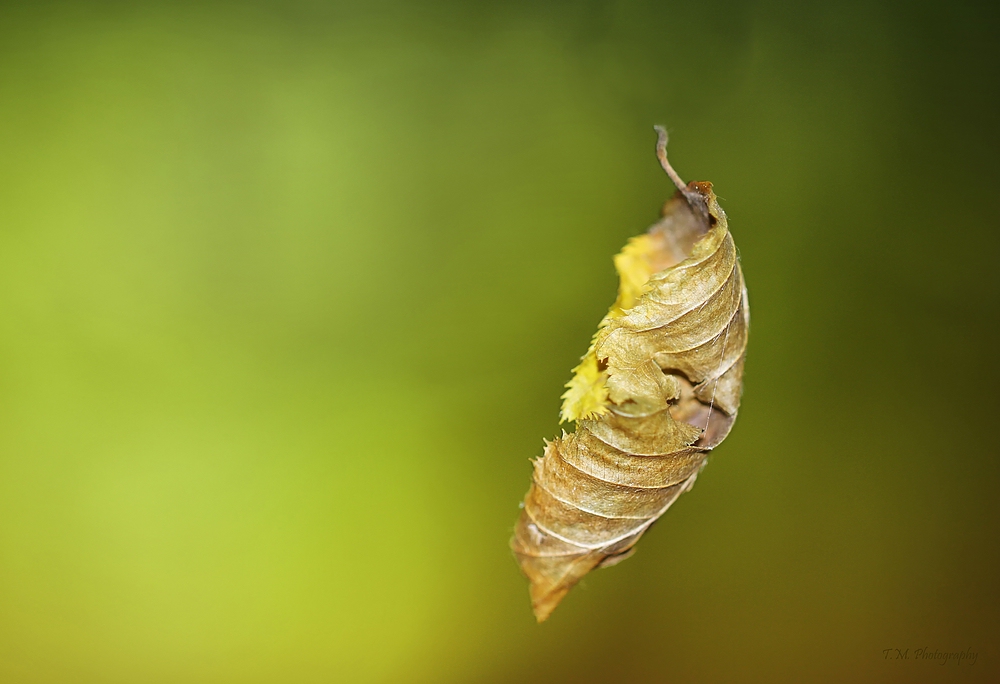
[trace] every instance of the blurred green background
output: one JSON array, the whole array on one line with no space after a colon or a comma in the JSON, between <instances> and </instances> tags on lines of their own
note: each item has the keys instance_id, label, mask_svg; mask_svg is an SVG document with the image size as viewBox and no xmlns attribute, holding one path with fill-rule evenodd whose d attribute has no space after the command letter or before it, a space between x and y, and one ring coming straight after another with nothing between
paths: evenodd
<instances>
[{"instance_id":1,"label":"blurred green background","mask_svg":"<svg viewBox=\"0 0 1000 684\"><path fill-rule=\"evenodd\" d=\"M998 274L998 21L987 4L843 2L788 7L782 2L276 3L5 3L0 10L0 682L380 682L991 681L1000 676L1000 519L997 435L1000 278ZM653 158L653 123L669 125L671 159L684 178L713 180L729 215L750 289L753 322L741 419L696 486L643 540L634 559L591 575L543 626L533 623L527 588L506 545L543 438L556 435L559 394L616 290L611 255L652 222L672 189ZM974 666L914 661L915 648L977 651ZM910 661L885 660L884 649L910 649Z\"/></svg>"}]
</instances>

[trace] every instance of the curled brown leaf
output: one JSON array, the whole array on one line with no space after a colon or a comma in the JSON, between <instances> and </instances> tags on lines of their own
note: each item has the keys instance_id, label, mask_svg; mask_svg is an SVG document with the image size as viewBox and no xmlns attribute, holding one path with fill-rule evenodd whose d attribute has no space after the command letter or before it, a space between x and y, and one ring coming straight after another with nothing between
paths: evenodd
<instances>
[{"instance_id":1,"label":"curled brown leaf","mask_svg":"<svg viewBox=\"0 0 1000 684\"><path fill-rule=\"evenodd\" d=\"M539 622L545 620L566 594L590 570L615 564L630 555L639 538L695 481L709 453L730 432L740 401L749 319L746 287L726 218L709 182L683 183L666 159L666 132L659 128L658 159L679 189L663 208L662 218L644 234L631 239L614 261L620 277L619 294L564 393L563 420L577 422L576 431L546 443L543 456L534 462L533 478L510 544L530 584L532 607Z\"/></svg>"}]
</instances>

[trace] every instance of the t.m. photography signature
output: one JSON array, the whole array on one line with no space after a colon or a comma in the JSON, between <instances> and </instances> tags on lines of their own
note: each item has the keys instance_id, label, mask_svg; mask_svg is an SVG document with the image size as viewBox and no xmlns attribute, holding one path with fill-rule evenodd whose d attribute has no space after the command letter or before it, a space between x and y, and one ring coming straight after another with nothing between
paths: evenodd
<instances>
[{"instance_id":1,"label":"t.m. photography signature","mask_svg":"<svg viewBox=\"0 0 1000 684\"><path fill-rule=\"evenodd\" d=\"M924 648L908 649L888 648L882 650L885 660L914 660L930 662L940 665L957 664L975 665L979 653L971 651L971 647L963 651L944 651L923 647Z\"/></svg>"}]
</instances>

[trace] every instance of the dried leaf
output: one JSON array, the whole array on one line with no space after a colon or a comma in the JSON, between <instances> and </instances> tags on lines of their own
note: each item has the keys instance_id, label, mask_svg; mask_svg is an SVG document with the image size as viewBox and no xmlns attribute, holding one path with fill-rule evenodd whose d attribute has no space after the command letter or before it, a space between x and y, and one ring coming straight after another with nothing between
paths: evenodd
<instances>
[{"instance_id":1,"label":"dried leaf","mask_svg":"<svg viewBox=\"0 0 1000 684\"><path fill-rule=\"evenodd\" d=\"M544 621L571 588L591 570L617 563L631 554L638 539L693 484L710 451L724 439L733 425L740 400L749 317L746 289L734 244L710 182L683 183L666 160L666 131L658 127L657 157L679 190L663 207L662 219L642 235L632 238L613 262L620 277L619 296L604 319L563 395L562 421L576 421L577 431L546 443L542 458L534 461L534 473L511 544L522 569L528 577L533 608L539 622Z\"/></svg>"}]
</instances>

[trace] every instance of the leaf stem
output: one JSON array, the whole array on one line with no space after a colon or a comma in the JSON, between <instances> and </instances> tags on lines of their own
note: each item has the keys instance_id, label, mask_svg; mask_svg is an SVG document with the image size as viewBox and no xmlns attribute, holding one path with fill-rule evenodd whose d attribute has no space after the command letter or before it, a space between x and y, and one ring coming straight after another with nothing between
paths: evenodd
<instances>
[{"instance_id":1,"label":"leaf stem","mask_svg":"<svg viewBox=\"0 0 1000 684\"><path fill-rule=\"evenodd\" d=\"M668 135L666 130L663 126L655 125L654 128L658 137L656 148L656 154L661 166L679 190L687 195L687 186L670 164L667 157L666 148L668 140Z\"/></svg>"}]
</instances>

